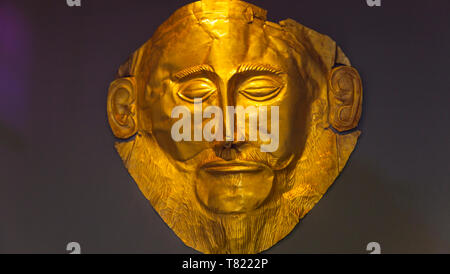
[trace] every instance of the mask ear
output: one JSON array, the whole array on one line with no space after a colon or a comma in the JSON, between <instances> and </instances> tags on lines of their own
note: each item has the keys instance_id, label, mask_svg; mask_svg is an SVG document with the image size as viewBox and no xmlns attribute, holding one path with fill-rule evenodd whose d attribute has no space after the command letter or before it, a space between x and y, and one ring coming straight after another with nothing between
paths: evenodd
<instances>
[{"instance_id":1,"label":"mask ear","mask_svg":"<svg viewBox=\"0 0 450 274\"><path fill-rule=\"evenodd\" d=\"M107 103L107 113L110 126L114 134L118 138L125 139L134 135L137 131L136 104L136 82L134 77L125 77L123 78L119 78L112 82L109 87Z\"/></svg>"},{"instance_id":2,"label":"mask ear","mask_svg":"<svg viewBox=\"0 0 450 274\"><path fill-rule=\"evenodd\" d=\"M357 126L360 119L362 106L362 85L360 75L355 68L348 66L340 66L333 69L330 74L329 81L329 91L328 93L330 110L329 113L329 121L333 128L341 132L353 129Z\"/></svg>"}]
</instances>

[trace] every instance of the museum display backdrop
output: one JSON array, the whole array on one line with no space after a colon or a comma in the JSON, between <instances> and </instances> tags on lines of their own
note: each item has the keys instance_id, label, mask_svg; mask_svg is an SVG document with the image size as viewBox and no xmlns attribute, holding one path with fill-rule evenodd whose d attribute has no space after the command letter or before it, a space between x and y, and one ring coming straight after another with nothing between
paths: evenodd
<instances>
[{"instance_id":1,"label":"museum display backdrop","mask_svg":"<svg viewBox=\"0 0 450 274\"><path fill-rule=\"evenodd\" d=\"M115 136L123 140L116 142L116 148L126 167L142 192L162 218L185 244L205 253L258 253L271 247L287 235L323 196L345 165L357 142L360 132L356 129L361 115L362 87L360 76L335 41L290 19L275 23L266 20L266 11L245 1L196 1L179 9L159 27L150 40L132 54L128 61L121 65L116 80L111 83L108 94L107 108L109 123ZM259 110L259 116L248 112L228 114L230 107ZM183 138L174 138L174 127L178 126L183 123ZM259 135L252 136L251 122L259 121ZM186 110L182 117L173 111L178 107ZM213 106L227 114L224 119L218 111L212 115ZM204 135L208 128L213 134L212 138ZM239 129L244 129L244 134L239 135Z\"/></svg>"}]
</instances>

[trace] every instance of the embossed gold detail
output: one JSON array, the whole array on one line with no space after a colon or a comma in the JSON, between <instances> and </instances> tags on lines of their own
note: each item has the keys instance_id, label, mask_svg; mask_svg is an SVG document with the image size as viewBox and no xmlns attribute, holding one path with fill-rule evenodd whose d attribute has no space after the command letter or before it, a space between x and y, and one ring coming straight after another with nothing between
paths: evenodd
<instances>
[{"instance_id":1,"label":"embossed gold detail","mask_svg":"<svg viewBox=\"0 0 450 274\"><path fill-rule=\"evenodd\" d=\"M203 0L182 7L160 26L149 41L135 51L119 69L116 80L110 84L107 103L108 120L114 135L122 140L116 143L116 148L126 167L142 192L161 217L186 245L205 253L257 253L269 248L285 237L322 197L344 167L356 144L360 132L356 130L362 111L362 88L360 76L343 52L331 38L308 28L290 19L275 23L267 21L265 10L246 2L234 0ZM171 117L171 111L177 106L182 106L193 112L198 105L193 100L202 98L202 108L219 107L224 113L228 106L279 108L279 148L273 152L261 152L260 147L264 140L250 138L246 135L234 141L175 141L171 136L171 128L178 120ZM236 127L224 118L223 128ZM199 119L203 126L213 118ZM273 117L268 113L268 126Z\"/></svg>"}]
</instances>

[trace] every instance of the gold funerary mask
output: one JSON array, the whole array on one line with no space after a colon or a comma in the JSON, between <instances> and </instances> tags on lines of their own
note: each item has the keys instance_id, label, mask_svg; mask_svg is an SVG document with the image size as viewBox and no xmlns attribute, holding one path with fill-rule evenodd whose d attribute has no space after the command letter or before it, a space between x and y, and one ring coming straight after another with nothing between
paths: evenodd
<instances>
[{"instance_id":1,"label":"gold funerary mask","mask_svg":"<svg viewBox=\"0 0 450 274\"><path fill-rule=\"evenodd\" d=\"M162 218L184 243L204 253L256 253L268 249L288 234L321 198L343 168L355 146L360 132L355 130L361 114L362 89L360 76L333 40L290 19L276 23L266 21L266 11L243 1L211 0L192 3L179 9L159 27L153 37L134 53L119 69L117 79L110 84L107 106L109 123L115 136L123 140L115 145L125 165L142 192Z\"/></svg>"}]
</instances>

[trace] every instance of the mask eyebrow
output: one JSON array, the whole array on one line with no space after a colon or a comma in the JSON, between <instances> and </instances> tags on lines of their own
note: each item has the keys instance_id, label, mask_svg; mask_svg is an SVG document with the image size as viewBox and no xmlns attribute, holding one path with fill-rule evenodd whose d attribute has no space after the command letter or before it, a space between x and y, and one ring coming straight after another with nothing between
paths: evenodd
<instances>
[{"instance_id":1,"label":"mask eyebrow","mask_svg":"<svg viewBox=\"0 0 450 274\"><path fill-rule=\"evenodd\" d=\"M181 70L174 74L173 77L176 80L181 80L192 75L203 72L215 72L214 70L211 66L206 64L201 64L203 65L198 65L186 68Z\"/></svg>"},{"instance_id":2,"label":"mask eyebrow","mask_svg":"<svg viewBox=\"0 0 450 274\"><path fill-rule=\"evenodd\" d=\"M267 72L272 73L278 75L283 74L283 71L271 65L267 64L243 64L239 66L236 73L253 72Z\"/></svg>"}]
</instances>

